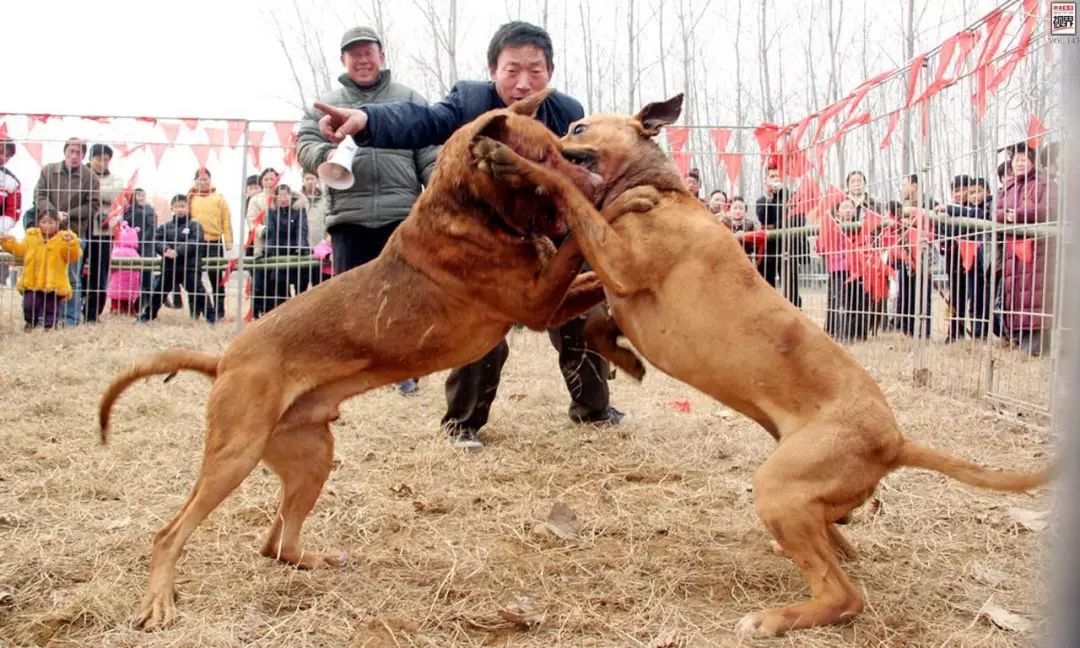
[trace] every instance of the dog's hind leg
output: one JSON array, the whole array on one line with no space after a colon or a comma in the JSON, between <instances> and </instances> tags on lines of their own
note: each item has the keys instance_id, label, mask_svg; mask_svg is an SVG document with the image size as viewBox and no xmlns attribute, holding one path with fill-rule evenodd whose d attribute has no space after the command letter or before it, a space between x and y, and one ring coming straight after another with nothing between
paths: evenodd
<instances>
[{"instance_id":1,"label":"dog's hind leg","mask_svg":"<svg viewBox=\"0 0 1080 648\"><path fill-rule=\"evenodd\" d=\"M830 449L836 447L831 439L816 434L817 442L811 448L804 444L780 444L775 452L759 469L754 477L755 505L760 517L784 553L794 561L810 584L811 600L790 606L749 614L739 623L738 631L756 636L779 636L790 630L841 622L851 619L862 610L864 604L860 593L841 568L837 554L851 547L833 528L832 520L859 505L870 490L862 483L854 483L854 475L875 482L880 475L866 472L863 457L838 458ZM830 475L844 475L843 479L822 478L827 466Z\"/></svg>"},{"instance_id":2,"label":"dog's hind leg","mask_svg":"<svg viewBox=\"0 0 1080 648\"><path fill-rule=\"evenodd\" d=\"M238 376L222 376L211 390L205 451L200 473L192 493L176 518L156 535L150 561L149 581L135 620L137 626L151 631L169 625L175 617L174 587L177 561L186 541L198 526L250 473L258 463L278 413L274 388L257 380L243 380Z\"/></svg>"},{"instance_id":3,"label":"dog's hind leg","mask_svg":"<svg viewBox=\"0 0 1080 648\"><path fill-rule=\"evenodd\" d=\"M585 331L585 338L587 346L597 352L639 382L643 379L646 371L644 364L638 356L631 350L618 346L617 339L622 333L617 324L610 315L590 313L586 320Z\"/></svg>"},{"instance_id":4,"label":"dog's hind leg","mask_svg":"<svg viewBox=\"0 0 1080 648\"><path fill-rule=\"evenodd\" d=\"M263 459L282 480L282 498L269 535L260 554L305 569L327 566L343 566L347 561L346 553L339 551L314 552L304 550L300 543L302 525L313 507L331 470L333 455L333 437L327 423L309 423L275 431L265 449Z\"/></svg>"}]
</instances>

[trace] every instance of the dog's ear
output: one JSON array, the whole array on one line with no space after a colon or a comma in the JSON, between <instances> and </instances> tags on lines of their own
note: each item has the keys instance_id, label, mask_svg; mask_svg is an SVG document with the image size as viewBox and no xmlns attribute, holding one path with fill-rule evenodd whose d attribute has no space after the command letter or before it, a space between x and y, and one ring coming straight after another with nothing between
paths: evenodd
<instances>
[{"instance_id":1,"label":"dog's ear","mask_svg":"<svg viewBox=\"0 0 1080 648\"><path fill-rule=\"evenodd\" d=\"M486 121L480 124L479 128L474 137L485 136L498 141L505 142L507 138L509 129L507 124L509 117L505 114L493 113L488 117Z\"/></svg>"},{"instance_id":2,"label":"dog's ear","mask_svg":"<svg viewBox=\"0 0 1080 648\"><path fill-rule=\"evenodd\" d=\"M555 92L555 89L549 87L514 103L509 106L509 110L515 113L531 117L535 116L544 100L545 100Z\"/></svg>"},{"instance_id":3,"label":"dog's ear","mask_svg":"<svg viewBox=\"0 0 1080 648\"><path fill-rule=\"evenodd\" d=\"M649 137L656 136L662 127L676 122L680 115L684 95L681 93L663 102L649 103L639 111L635 118L642 126L645 135Z\"/></svg>"}]
</instances>

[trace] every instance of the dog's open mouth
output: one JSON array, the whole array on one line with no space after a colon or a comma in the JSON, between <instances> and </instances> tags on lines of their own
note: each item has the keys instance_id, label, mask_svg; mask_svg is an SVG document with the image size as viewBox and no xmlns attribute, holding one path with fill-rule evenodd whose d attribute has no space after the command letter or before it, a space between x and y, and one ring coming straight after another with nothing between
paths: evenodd
<instances>
[{"instance_id":1,"label":"dog's open mouth","mask_svg":"<svg viewBox=\"0 0 1080 648\"><path fill-rule=\"evenodd\" d=\"M598 167L597 158L595 154L591 151L579 149L563 149L562 154L565 159L576 165L584 168L593 173L597 173Z\"/></svg>"}]
</instances>

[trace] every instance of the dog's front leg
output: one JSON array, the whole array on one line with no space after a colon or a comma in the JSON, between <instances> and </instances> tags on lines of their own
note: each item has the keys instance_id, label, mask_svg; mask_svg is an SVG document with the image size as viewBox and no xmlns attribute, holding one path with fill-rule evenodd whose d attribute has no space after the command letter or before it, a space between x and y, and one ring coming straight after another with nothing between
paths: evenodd
<instances>
[{"instance_id":1,"label":"dog's front leg","mask_svg":"<svg viewBox=\"0 0 1080 648\"><path fill-rule=\"evenodd\" d=\"M582 300L575 298L573 305L568 305L565 310L560 307L565 303L571 287L577 284L579 289L589 283L586 275L579 274L584 261L581 249L574 237L570 236L558 249L541 271L524 288L517 293L515 314L511 314L513 319L534 330L545 330L550 327L550 322L565 315L564 321L582 313L603 299L602 289L591 285L586 286L593 289L592 302L589 306L580 305ZM574 308L580 309L573 313Z\"/></svg>"},{"instance_id":2,"label":"dog's front leg","mask_svg":"<svg viewBox=\"0 0 1080 648\"><path fill-rule=\"evenodd\" d=\"M546 326L549 329L559 327L593 308L604 301L605 297L603 285L595 273L590 271L579 275L575 278L566 293L563 301L551 316Z\"/></svg>"}]
</instances>

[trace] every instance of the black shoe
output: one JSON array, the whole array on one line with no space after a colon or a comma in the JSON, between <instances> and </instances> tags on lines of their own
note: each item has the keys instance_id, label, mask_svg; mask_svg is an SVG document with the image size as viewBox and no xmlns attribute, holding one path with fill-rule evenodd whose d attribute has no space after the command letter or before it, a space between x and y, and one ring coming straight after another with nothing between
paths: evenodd
<instances>
[{"instance_id":1,"label":"black shoe","mask_svg":"<svg viewBox=\"0 0 1080 648\"><path fill-rule=\"evenodd\" d=\"M583 417L579 416L571 415L571 420L576 423L583 424L590 424L602 426L613 425L618 425L624 422L629 422L630 417L612 406L609 406L602 411L596 414Z\"/></svg>"},{"instance_id":2,"label":"black shoe","mask_svg":"<svg viewBox=\"0 0 1080 648\"><path fill-rule=\"evenodd\" d=\"M451 432L451 442L454 447L467 451L473 452L477 452L483 449L484 445L478 436L478 431L466 428L453 428Z\"/></svg>"}]
</instances>

